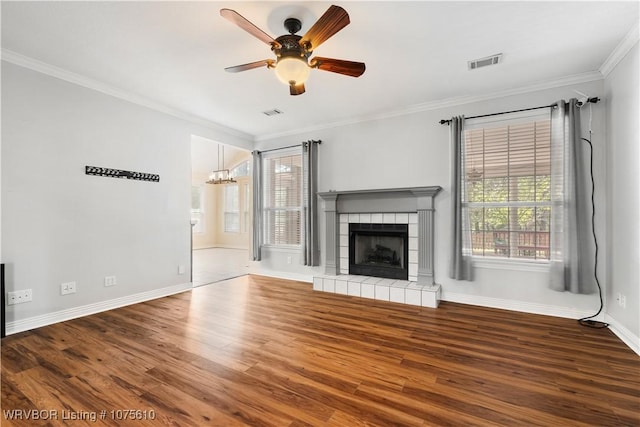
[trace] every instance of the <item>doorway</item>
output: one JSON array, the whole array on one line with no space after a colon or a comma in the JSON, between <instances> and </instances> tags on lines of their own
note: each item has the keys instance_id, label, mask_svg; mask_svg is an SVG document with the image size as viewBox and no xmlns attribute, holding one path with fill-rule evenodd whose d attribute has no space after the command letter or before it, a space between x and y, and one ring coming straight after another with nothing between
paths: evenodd
<instances>
[{"instance_id":1,"label":"doorway","mask_svg":"<svg viewBox=\"0 0 640 427\"><path fill-rule=\"evenodd\" d=\"M191 136L191 213L192 235L192 282L194 287L200 286L248 274L252 226L252 196L251 153L247 150L197 136Z\"/></svg>"}]
</instances>

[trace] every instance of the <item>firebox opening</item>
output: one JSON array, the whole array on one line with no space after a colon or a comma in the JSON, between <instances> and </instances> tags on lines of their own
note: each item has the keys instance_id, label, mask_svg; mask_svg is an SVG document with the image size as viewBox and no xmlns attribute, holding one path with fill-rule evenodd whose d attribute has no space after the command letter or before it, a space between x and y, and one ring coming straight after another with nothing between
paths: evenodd
<instances>
[{"instance_id":1,"label":"firebox opening","mask_svg":"<svg viewBox=\"0 0 640 427\"><path fill-rule=\"evenodd\" d=\"M349 274L408 280L408 224L371 224L349 223Z\"/></svg>"},{"instance_id":2,"label":"firebox opening","mask_svg":"<svg viewBox=\"0 0 640 427\"><path fill-rule=\"evenodd\" d=\"M355 263L362 265L384 266L390 268L403 268L404 263L402 251L402 238L398 237L380 236L375 235L371 236L363 234L357 234L355 241Z\"/></svg>"}]
</instances>

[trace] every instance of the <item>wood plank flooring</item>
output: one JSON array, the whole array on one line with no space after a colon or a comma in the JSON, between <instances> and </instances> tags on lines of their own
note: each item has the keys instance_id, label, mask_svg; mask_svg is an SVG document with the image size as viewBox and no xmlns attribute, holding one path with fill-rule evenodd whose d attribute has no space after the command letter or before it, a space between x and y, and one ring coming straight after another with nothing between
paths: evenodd
<instances>
[{"instance_id":1,"label":"wood plank flooring","mask_svg":"<svg viewBox=\"0 0 640 427\"><path fill-rule=\"evenodd\" d=\"M608 330L584 328L575 321L443 302L437 310L312 291L310 284L256 276L245 276L164 298L13 335L2 340L2 426L160 426L544 426L640 426L640 358Z\"/></svg>"}]
</instances>

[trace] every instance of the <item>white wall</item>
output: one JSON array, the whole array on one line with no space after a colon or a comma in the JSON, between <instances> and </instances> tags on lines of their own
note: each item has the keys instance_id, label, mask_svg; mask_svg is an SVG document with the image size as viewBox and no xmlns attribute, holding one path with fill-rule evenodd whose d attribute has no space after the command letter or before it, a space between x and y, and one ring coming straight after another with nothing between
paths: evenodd
<instances>
[{"instance_id":1,"label":"white wall","mask_svg":"<svg viewBox=\"0 0 640 427\"><path fill-rule=\"evenodd\" d=\"M601 80L570 86L566 86L529 93L356 124L260 141L255 148L263 149L294 144L309 139L322 139L319 151L319 191L385 188L438 185L444 190L436 197L435 280L443 286L443 299L448 300L577 318L595 313L599 307L598 295L577 295L552 291L548 287L548 274L543 271L501 270L478 267L476 280L472 282L457 281L447 278L450 242L450 203L448 126L438 124L439 120L460 114L468 116L551 104L557 100L578 97L574 89L595 96L603 96L603 84ZM604 150L604 105L595 105L593 111L594 145L595 149L596 201L601 208L596 225L597 232L603 242L605 237L605 171ZM263 262L253 268L258 271L274 270L279 276L303 277L323 272L322 268L304 268L295 261L289 265L283 260L291 254L281 251L266 251ZM606 260L606 248L601 248L599 268L601 278L605 278ZM320 215L321 229L320 236L324 236L324 216ZM583 128L586 134L588 120L583 120Z\"/></svg>"},{"instance_id":2,"label":"white wall","mask_svg":"<svg viewBox=\"0 0 640 427\"><path fill-rule=\"evenodd\" d=\"M607 245L609 249L609 266L607 278L608 283L606 312L613 327L621 330L635 346L636 351L640 353L640 281L640 177L638 173L640 164L639 105L640 88L639 83L639 48L637 42L605 79L605 95L607 110L607 140L609 179L607 195L608 234ZM618 293L626 297L626 308L621 307L618 300Z\"/></svg>"},{"instance_id":3,"label":"white wall","mask_svg":"<svg viewBox=\"0 0 640 427\"><path fill-rule=\"evenodd\" d=\"M7 307L7 323L15 325L35 318L56 320L54 313L82 313L83 307L119 300L135 295L161 293L163 289L189 288L190 238L190 138L194 134L251 148L252 143L213 128L207 128L18 66L2 61L2 261L7 264L7 290L33 289L33 302ZM84 173L85 164L160 174L159 183L88 176ZM60 283L76 281L77 293L65 296L60 296ZM117 276L117 286L103 287L104 276ZM178 274L178 265L186 266L185 274Z\"/></svg>"}]
</instances>

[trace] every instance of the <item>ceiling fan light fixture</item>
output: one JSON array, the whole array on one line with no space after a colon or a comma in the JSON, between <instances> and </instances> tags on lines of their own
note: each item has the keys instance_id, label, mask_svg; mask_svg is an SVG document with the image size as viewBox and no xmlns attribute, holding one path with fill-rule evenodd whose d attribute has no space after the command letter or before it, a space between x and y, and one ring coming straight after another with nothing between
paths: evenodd
<instances>
[{"instance_id":1,"label":"ceiling fan light fixture","mask_svg":"<svg viewBox=\"0 0 640 427\"><path fill-rule=\"evenodd\" d=\"M225 68L225 71L234 73L253 69L265 66L270 69L274 68L277 76L280 81L289 86L289 95L299 95L305 93L305 83L312 68L359 78L365 70L365 63L331 58L317 57L309 59L315 49L350 23L349 14L341 7L332 4L324 13L307 31L303 36L295 34L302 28L302 23L299 19L292 17L285 19L284 25L289 33L280 36L275 39L270 36L234 10L224 8L220 10L221 16L263 42L270 46L277 59L266 59L245 64Z\"/></svg>"},{"instance_id":2,"label":"ceiling fan light fixture","mask_svg":"<svg viewBox=\"0 0 640 427\"><path fill-rule=\"evenodd\" d=\"M287 85L295 85L304 84L308 78L311 70L304 58L300 57L287 56L279 58L275 67L275 72L280 81Z\"/></svg>"}]
</instances>

